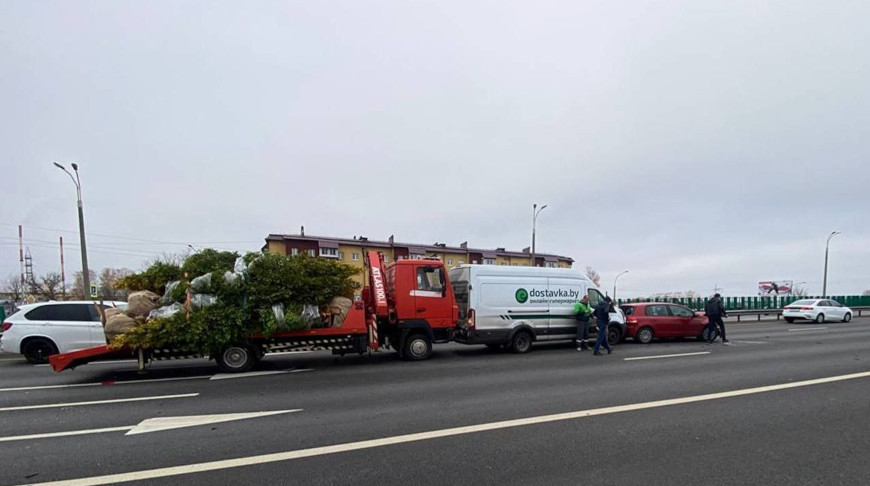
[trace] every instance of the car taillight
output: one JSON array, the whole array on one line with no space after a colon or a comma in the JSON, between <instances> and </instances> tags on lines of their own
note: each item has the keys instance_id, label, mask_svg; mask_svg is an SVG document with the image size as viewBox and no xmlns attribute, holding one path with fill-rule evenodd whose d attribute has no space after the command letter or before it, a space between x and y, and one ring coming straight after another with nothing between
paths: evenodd
<instances>
[{"instance_id":1,"label":"car taillight","mask_svg":"<svg viewBox=\"0 0 870 486\"><path fill-rule=\"evenodd\" d=\"M804 311L809 311L813 310L813 307L801 307L800 309Z\"/></svg>"},{"instance_id":2,"label":"car taillight","mask_svg":"<svg viewBox=\"0 0 870 486\"><path fill-rule=\"evenodd\" d=\"M626 324L637 324L638 322L637 318L633 317L628 317L626 322L628 323Z\"/></svg>"},{"instance_id":3,"label":"car taillight","mask_svg":"<svg viewBox=\"0 0 870 486\"><path fill-rule=\"evenodd\" d=\"M475 328L475 314L476 314L474 309L469 309L467 313L467 326L469 330L474 330Z\"/></svg>"},{"instance_id":4,"label":"car taillight","mask_svg":"<svg viewBox=\"0 0 870 486\"><path fill-rule=\"evenodd\" d=\"M4 332L9 330L12 326L13 324L9 322L6 322L2 323L2 329Z\"/></svg>"}]
</instances>

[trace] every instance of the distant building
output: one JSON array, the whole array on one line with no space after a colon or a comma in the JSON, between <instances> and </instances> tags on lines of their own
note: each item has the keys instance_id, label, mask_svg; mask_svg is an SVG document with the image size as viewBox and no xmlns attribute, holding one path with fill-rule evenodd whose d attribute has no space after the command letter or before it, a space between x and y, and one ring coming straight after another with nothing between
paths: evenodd
<instances>
[{"instance_id":1,"label":"distant building","mask_svg":"<svg viewBox=\"0 0 870 486\"><path fill-rule=\"evenodd\" d=\"M443 261L448 268L466 263L479 264L523 266L530 266L532 262L529 247L519 251L509 251L504 248L486 249L469 248L466 242L456 246L449 246L443 243L428 244L395 242L392 236L386 241L369 239L365 237L342 238L304 235L304 231L299 234L271 234L267 236L262 251L276 254L295 255L303 252L313 256L334 259L358 267L363 268L363 252L370 250L376 250L384 253L387 262L403 259L437 258ZM545 267L571 268L574 261L571 257L549 254L535 253L535 265ZM361 273L356 280L363 285L365 276Z\"/></svg>"}]
</instances>

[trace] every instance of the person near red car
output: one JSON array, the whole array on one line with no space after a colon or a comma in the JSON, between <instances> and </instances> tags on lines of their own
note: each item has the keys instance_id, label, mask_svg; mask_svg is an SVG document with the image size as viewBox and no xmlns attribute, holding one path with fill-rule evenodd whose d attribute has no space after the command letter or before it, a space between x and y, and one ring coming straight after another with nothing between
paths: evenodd
<instances>
[{"instance_id":1,"label":"person near red car","mask_svg":"<svg viewBox=\"0 0 870 486\"><path fill-rule=\"evenodd\" d=\"M723 343L728 343L729 341L726 337L723 317L727 317L727 313L719 293L716 293L707 303L705 307L706 314L709 320L708 325L708 337L707 342L711 344L716 341L716 330L718 326L720 333Z\"/></svg>"}]
</instances>

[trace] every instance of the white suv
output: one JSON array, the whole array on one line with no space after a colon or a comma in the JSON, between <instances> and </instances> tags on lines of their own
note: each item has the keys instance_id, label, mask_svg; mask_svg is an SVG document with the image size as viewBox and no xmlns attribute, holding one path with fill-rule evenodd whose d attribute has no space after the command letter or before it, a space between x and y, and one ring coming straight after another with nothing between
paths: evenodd
<instances>
[{"instance_id":1,"label":"white suv","mask_svg":"<svg viewBox=\"0 0 870 486\"><path fill-rule=\"evenodd\" d=\"M17 312L7 318L2 324L3 333L0 337L0 352L23 354L30 363L39 364L47 362L49 355L83 349L106 344L105 335L96 306L100 304L92 301L51 301L21 306ZM105 308L115 307L126 308L126 302L102 302Z\"/></svg>"}]
</instances>

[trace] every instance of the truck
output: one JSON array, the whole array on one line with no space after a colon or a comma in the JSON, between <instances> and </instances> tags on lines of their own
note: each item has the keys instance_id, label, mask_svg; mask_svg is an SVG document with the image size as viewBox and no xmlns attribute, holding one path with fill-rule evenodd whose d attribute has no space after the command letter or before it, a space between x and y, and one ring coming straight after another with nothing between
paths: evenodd
<instances>
[{"instance_id":1,"label":"truck","mask_svg":"<svg viewBox=\"0 0 870 486\"><path fill-rule=\"evenodd\" d=\"M577 336L576 324L573 320L573 302L587 294L593 303L603 297L591 281L580 273L569 269L483 265L461 265L448 271L440 259L408 259L395 261L386 266L383 254L377 251L364 252L364 266L369 280L339 326L279 332L271 335L252 335L244 342L232 343L212 356L223 373L248 372L268 353L327 350L337 355L362 354L385 348L394 349L403 360L416 361L429 359L434 344L455 341L469 345L484 344L492 348L504 346L518 353L528 352L535 341L571 340ZM49 361L53 369L58 372L94 361L125 359L137 359L141 371L149 361L206 357L196 351L170 348L148 349L103 345L51 356ZM611 343L618 342L625 331L625 317L618 310L612 313L608 336Z\"/></svg>"},{"instance_id":2,"label":"truck","mask_svg":"<svg viewBox=\"0 0 870 486\"><path fill-rule=\"evenodd\" d=\"M369 251L364 254L365 269L368 276L368 284L362 288L360 299L354 301L341 326L278 332L270 335L252 335L245 342L233 343L211 356L223 372L234 373L249 371L268 353L327 350L337 355L362 354L385 347L396 350L402 359L414 361L430 358L434 343L445 343L454 339L459 312L457 303L444 266L440 260L399 260L386 265L382 252ZM149 361L207 357L198 351L172 348L149 349L126 347L117 348L108 344L54 355L48 359L54 371L61 372L90 362L125 359L136 359L142 372Z\"/></svg>"}]
</instances>

